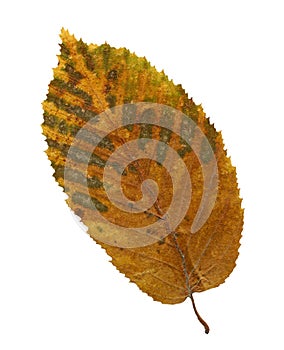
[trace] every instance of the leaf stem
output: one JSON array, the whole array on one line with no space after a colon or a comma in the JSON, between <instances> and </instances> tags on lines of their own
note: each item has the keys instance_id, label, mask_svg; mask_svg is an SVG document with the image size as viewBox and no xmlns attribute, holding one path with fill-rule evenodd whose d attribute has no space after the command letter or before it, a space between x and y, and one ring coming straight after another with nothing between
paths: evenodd
<instances>
[{"instance_id":1,"label":"leaf stem","mask_svg":"<svg viewBox=\"0 0 284 350\"><path fill-rule=\"evenodd\" d=\"M205 333L208 334L210 330L210 329L207 323L203 319L198 312L196 307L194 299L192 294L189 295L191 296L189 296L191 300L193 307L195 313L200 323L204 326L205 330Z\"/></svg>"}]
</instances>

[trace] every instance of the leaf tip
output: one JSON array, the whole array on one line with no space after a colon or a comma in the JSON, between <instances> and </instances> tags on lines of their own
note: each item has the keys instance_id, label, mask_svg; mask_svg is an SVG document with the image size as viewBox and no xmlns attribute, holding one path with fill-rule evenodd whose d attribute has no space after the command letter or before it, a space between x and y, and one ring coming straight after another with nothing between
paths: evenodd
<instances>
[{"instance_id":1,"label":"leaf tip","mask_svg":"<svg viewBox=\"0 0 284 350\"><path fill-rule=\"evenodd\" d=\"M60 32L60 36L62 39L67 36L70 36L70 34L67 28L66 30L64 27L62 27Z\"/></svg>"}]
</instances>

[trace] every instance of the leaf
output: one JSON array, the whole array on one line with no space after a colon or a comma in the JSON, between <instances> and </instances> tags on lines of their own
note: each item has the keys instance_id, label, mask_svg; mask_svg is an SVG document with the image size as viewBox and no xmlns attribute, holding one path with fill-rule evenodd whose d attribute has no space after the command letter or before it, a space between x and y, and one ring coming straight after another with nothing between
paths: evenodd
<instances>
[{"instance_id":1,"label":"leaf","mask_svg":"<svg viewBox=\"0 0 284 350\"><path fill-rule=\"evenodd\" d=\"M176 85L162 72L157 72L145 58L138 57L124 48L117 49L105 44L99 46L78 41L65 30L61 34L62 40L58 66L54 70L54 77L50 84L47 99L43 102L44 116L43 131L48 145L47 154L55 171L54 177L68 196L67 203L87 227L89 235L106 250L112 258L111 262L121 272L156 301L168 304L182 303L189 296L198 319L209 333L209 327L197 312L192 293L201 292L219 286L230 274L235 266L243 223L243 211L236 178L236 171L225 151L221 135L206 117L200 105L196 105L187 95L180 85Z\"/></svg>"}]
</instances>

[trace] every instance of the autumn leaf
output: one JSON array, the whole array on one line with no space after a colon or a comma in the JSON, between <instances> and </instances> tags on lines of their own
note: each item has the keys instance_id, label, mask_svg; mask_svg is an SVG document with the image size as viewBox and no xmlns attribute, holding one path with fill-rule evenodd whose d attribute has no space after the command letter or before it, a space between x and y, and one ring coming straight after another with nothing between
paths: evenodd
<instances>
[{"instance_id":1,"label":"autumn leaf","mask_svg":"<svg viewBox=\"0 0 284 350\"><path fill-rule=\"evenodd\" d=\"M155 300L167 304L181 303L189 296L198 319L209 333L209 327L199 314L194 303L193 294L219 286L230 274L235 267L243 223L243 212L237 184L236 171L225 151L221 135L208 120L200 105L196 105L187 95L180 85L175 85L163 72L159 72L144 58L138 57L124 48L116 49L107 44L99 45L87 45L62 29L61 36L62 40L58 66L54 70L54 79L50 82L47 98L43 103L44 115L43 131L48 145L47 154L55 171L54 177L68 196L67 203L87 227L89 235L111 255L113 265L140 288Z\"/></svg>"}]
</instances>

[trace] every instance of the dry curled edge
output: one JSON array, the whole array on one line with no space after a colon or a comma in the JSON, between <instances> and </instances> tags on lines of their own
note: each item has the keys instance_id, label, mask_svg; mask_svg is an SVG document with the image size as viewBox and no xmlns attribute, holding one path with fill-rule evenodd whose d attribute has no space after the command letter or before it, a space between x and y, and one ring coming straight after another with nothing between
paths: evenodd
<instances>
[{"instance_id":1,"label":"dry curled edge","mask_svg":"<svg viewBox=\"0 0 284 350\"><path fill-rule=\"evenodd\" d=\"M47 98L43 103L44 115L43 131L48 147L46 152L54 170L54 177L68 196L67 204L88 228L89 235L106 250L116 268L156 301L168 304L179 304L189 297L198 318L208 334L209 328L196 309L193 294L219 286L230 274L235 267L243 223L243 211L236 178L236 171L226 154L221 135L208 120L200 105L196 105L179 84L175 85L163 72L159 72L144 58L138 57L124 48L116 49L107 44L99 45L88 45L62 29L59 60L49 87Z\"/></svg>"}]
</instances>

